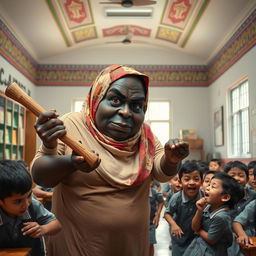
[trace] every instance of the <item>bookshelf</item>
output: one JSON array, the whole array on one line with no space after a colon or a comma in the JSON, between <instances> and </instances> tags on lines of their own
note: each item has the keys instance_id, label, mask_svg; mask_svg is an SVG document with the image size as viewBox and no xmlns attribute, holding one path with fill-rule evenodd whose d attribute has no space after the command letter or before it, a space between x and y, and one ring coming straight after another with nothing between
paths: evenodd
<instances>
[{"instance_id":1,"label":"bookshelf","mask_svg":"<svg viewBox=\"0 0 256 256\"><path fill-rule=\"evenodd\" d=\"M26 111L24 107L15 101L7 97L4 93L0 91L0 159L24 160L25 158L24 154L25 150L25 133Z\"/></svg>"}]
</instances>

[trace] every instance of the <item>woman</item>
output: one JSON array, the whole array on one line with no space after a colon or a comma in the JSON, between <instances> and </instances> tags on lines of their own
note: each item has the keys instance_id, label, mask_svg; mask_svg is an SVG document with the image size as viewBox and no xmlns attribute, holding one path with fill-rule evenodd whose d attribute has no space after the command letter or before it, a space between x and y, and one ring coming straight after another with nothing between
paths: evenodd
<instances>
[{"instance_id":1,"label":"woman","mask_svg":"<svg viewBox=\"0 0 256 256\"><path fill-rule=\"evenodd\" d=\"M141 256L148 255L149 243L148 235L149 225L149 204L148 199L150 183L153 177L161 182L168 181L177 171L179 162L187 156L189 152L187 144L178 140L168 142L163 148L148 126L143 123L148 100L148 77L130 67L116 65L112 65L101 72L96 79L89 93L83 110L79 113L70 113L63 116L61 121L55 112L47 112L40 115L35 125L36 130L43 143L34 160L32 171L36 183L49 187L54 187L53 204L52 210L63 225L63 231L49 241L48 249L49 255L111 256L115 255L130 256ZM64 135L67 131L71 132L74 137L88 148L98 153L101 160L93 171L81 156L76 155L70 148L56 139Z\"/></svg>"}]
</instances>

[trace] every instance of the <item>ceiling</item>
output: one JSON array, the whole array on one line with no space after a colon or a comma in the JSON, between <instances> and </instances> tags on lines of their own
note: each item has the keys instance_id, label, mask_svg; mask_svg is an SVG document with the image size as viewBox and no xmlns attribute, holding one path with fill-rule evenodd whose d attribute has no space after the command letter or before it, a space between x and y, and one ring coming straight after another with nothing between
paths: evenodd
<instances>
[{"instance_id":1,"label":"ceiling","mask_svg":"<svg viewBox=\"0 0 256 256\"><path fill-rule=\"evenodd\" d=\"M33 57L39 62L53 56L59 56L75 49L95 47L101 48L118 47L125 50L129 47L157 46L166 49L170 49L201 58L207 63L226 42L256 6L256 0L157 0L155 4L128 8L111 2L122 2L119 0L25 0L0 0L0 16ZM106 17L106 8L117 8L124 10L146 9L153 12L151 17ZM131 44L125 44L121 42L126 38L131 39ZM135 2L141 3L141 0L135 0ZM109 2L104 4L99 2Z\"/></svg>"}]
</instances>

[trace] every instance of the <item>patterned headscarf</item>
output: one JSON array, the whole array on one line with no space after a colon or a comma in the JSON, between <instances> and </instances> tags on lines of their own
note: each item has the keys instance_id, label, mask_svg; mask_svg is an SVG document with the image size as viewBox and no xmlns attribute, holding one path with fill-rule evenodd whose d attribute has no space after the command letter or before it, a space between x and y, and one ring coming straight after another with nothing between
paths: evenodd
<instances>
[{"instance_id":1,"label":"patterned headscarf","mask_svg":"<svg viewBox=\"0 0 256 256\"><path fill-rule=\"evenodd\" d=\"M86 101L85 108L86 122L89 129L95 138L97 140L108 150L118 156L118 151L125 151L131 153L128 155L139 154L139 163L138 170L134 176L130 178L129 185L135 184L140 182L144 180L149 176L151 171L153 167L153 163L155 151L155 143L154 136L150 128L147 124L143 123L140 130L136 135L129 139L124 141L117 141L104 135L96 128L95 121L96 112L99 104L106 94L112 83L117 80L125 76L130 75L134 75L142 77L144 81L145 92L146 96L146 102L147 104L148 99L148 90L149 78L145 75L137 71L131 67L119 65L111 65L103 70L97 77L91 88ZM148 106L145 104L144 112Z\"/></svg>"}]
</instances>

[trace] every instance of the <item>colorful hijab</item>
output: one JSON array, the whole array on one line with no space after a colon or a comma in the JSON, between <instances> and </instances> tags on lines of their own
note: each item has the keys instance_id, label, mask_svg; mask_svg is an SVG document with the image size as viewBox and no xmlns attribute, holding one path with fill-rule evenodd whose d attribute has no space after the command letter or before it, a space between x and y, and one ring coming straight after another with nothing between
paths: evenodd
<instances>
[{"instance_id":1,"label":"colorful hijab","mask_svg":"<svg viewBox=\"0 0 256 256\"><path fill-rule=\"evenodd\" d=\"M120 65L111 65L103 70L97 77L91 88L86 100L85 107L86 123L91 133L100 144L114 155L114 156L119 158L123 156L129 157L139 153L138 169L131 171L131 175L121 182L125 185L130 185L139 183L146 179L150 174L153 167L153 163L155 151L155 143L154 136L150 128L147 124L143 123L139 132L135 136L124 141L116 141L111 138L104 135L96 128L95 121L96 112L100 102L104 97L113 82L127 75L134 75L142 77L144 81L146 100L146 104L148 100L148 90L149 78L145 75L135 70L134 68ZM145 103L145 112L147 107Z\"/></svg>"}]
</instances>

